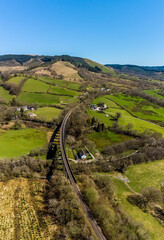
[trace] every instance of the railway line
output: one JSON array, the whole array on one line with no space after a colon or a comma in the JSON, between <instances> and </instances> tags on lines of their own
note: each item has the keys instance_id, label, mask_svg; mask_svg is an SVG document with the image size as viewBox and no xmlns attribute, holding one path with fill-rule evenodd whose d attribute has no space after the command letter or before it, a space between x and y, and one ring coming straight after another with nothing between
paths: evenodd
<instances>
[{"instance_id":1,"label":"railway line","mask_svg":"<svg viewBox=\"0 0 164 240\"><path fill-rule=\"evenodd\" d=\"M60 132L60 144L62 161L65 174L65 175L70 181L78 198L80 204L83 210L84 214L88 221L91 227L93 232L97 239L102 240L106 240L100 228L95 220L92 215L88 207L83 200L83 197L78 186L75 178L68 161L65 150L65 138L66 126L69 118L72 112L72 109L71 111L67 113L61 125Z\"/></svg>"}]
</instances>

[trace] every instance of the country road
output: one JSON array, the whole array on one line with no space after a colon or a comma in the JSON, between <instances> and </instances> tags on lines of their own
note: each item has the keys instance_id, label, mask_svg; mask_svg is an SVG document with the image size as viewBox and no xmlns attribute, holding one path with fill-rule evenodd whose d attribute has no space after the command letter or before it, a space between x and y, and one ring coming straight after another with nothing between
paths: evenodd
<instances>
[{"instance_id":1,"label":"country road","mask_svg":"<svg viewBox=\"0 0 164 240\"><path fill-rule=\"evenodd\" d=\"M60 131L60 142L61 154L62 158L63 166L65 173L66 176L70 181L78 198L80 204L83 210L84 214L88 221L91 227L92 231L96 237L96 238L100 240L104 240L106 239L103 234L100 228L95 220L92 215L88 207L83 200L83 197L78 187L77 183L68 161L65 150L65 137L66 125L69 118L72 112L72 109L71 111L67 113L62 123Z\"/></svg>"}]
</instances>

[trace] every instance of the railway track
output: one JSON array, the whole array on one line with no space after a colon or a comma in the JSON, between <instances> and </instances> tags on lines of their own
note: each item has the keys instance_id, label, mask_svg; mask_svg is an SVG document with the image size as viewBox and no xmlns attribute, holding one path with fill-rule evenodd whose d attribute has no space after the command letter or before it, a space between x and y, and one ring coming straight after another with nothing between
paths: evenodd
<instances>
[{"instance_id":1,"label":"railway track","mask_svg":"<svg viewBox=\"0 0 164 240\"><path fill-rule=\"evenodd\" d=\"M67 122L72 112L73 111L71 111L67 113L61 125L60 134L60 144L62 160L64 169L65 175L70 181L79 200L79 202L83 210L85 216L89 222L95 236L100 240L106 240L100 228L95 220L92 216L88 207L83 200L83 197L79 189L75 178L68 161L65 150L65 135Z\"/></svg>"}]
</instances>

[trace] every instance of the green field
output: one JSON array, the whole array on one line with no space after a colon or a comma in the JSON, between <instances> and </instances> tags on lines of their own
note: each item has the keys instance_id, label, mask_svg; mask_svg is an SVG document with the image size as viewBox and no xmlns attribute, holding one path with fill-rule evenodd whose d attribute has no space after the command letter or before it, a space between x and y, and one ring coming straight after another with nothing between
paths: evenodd
<instances>
[{"instance_id":1,"label":"green field","mask_svg":"<svg viewBox=\"0 0 164 240\"><path fill-rule=\"evenodd\" d=\"M129 194L131 194L131 193L124 183L121 181L117 179L113 178L113 180L116 186L117 192L117 197L119 198L120 202L127 213L136 221L142 223L143 226L145 230L147 230L151 236L151 239L154 240L163 240L164 232L164 228L160 224L151 214L144 212L136 206L130 204L126 199Z\"/></svg>"},{"instance_id":2,"label":"green field","mask_svg":"<svg viewBox=\"0 0 164 240\"><path fill-rule=\"evenodd\" d=\"M10 158L16 156L20 156L24 154L28 154L32 149L42 146L46 143L46 133L40 130L39 130L27 128L26 129L16 130L10 130L5 132L1 132L0 137L0 158Z\"/></svg>"},{"instance_id":3,"label":"green field","mask_svg":"<svg viewBox=\"0 0 164 240\"><path fill-rule=\"evenodd\" d=\"M66 150L66 154L68 158L75 159L74 155L73 154L71 147L70 149L66 144L65 152Z\"/></svg>"},{"instance_id":4,"label":"green field","mask_svg":"<svg viewBox=\"0 0 164 240\"><path fill-rule=\"evenodd\" d=\"M164 122L164 108L158 106L142 98L138 97L133 97L121 94L117 94L119 95L111 95L109 98L113 100L121 106L128 110L133 114L138 117L142 119L155 121L156 122Z\"/></svg>"},{"instance_id":5,"label":"green field","mask_svg":"<svg viewBox=\"0 0 164 240\"><path fill-rule=\"evenodd\" d=\"M117 75L116 74L114 70L104 66L105 65L102 65L89 59L86 59L86 62L93 67L99 67L97 68L102 69L100 70L104 73L109 73L113 75Z\"/></svg>"},{"instance_id":6,"label":"green field","mask_svg":"<svg viewBox=\"0 0 164 240\"><path fill-rule=\"evenodd\" d=\"M22 103L25 104L29 104L38 103L40 106L45 105L50 105L64 103L69 103L75 101L75 99L69 96L62 96L46 94L29 93L24 93L26 92L22 93L18 96L18 100Z\"/></svg>"},{"instance_id":7,"label":"green field","mask_svg":"<svg viewBox=\"0 0 164 240\"><path fill-rule=\"evenodd\" d=\"M18 85L21 81L22 80L25 78L22 76L16 76L18 77L13 77L8 80L7 82L12 83Z\"/></svg>"},{"instance_id":8,"label":"green field","mask_svg":"<svg viewBox=\"0 0 164 240\"><path fill-rule=\"evenodd\" d=\"M55 83L55 79L50 78L46 76L40 76L36 78L38 79L36 80L40 80L46 83L50 84L54 84Z\"/></svg>"},{"instance_id":9,"label":"green field","mask_svg":"<svg viewBox=\"0 0 164 240\"><path fill-rule=\"evenodd\" d=\"M46 93L49 88L49 85L38 80L32 79L34 78L29 78L25 83L22 89L22 91L29 92L37 92Z\"/></svg>"},{"instance_id":10,"label":"green field","mask_svg":"<svg viewBox=\"0 0 164 240\"><path fill-rule=\"evenodd\" d=\"M107 125L105 126L111 126L113 123L114 122L112 117L110 116L115 116L116 112L120 112L121 114L121 116L118 121L119 125L123 126L124 128L127 124L131 123L133 127L131 128L139 132L145 132L146 130L150 130L154 132L158 132L162 134L163 137L164 135L164 129L161 127L153 123L133 117L132 115L125 110L124 110L120 107L108 99L109 97L116 100L120 103L121 102L120 98L118 101L118 95L117 97L113 96L109 95L111 96L106 95L108 96L100 97L98 98L93 101L94 104L103 102L107 104L108 108L105 112L104 110L105 113L97 112L99 111L94 111L90 109L89 112L90 115L93 116L98 119L105 124ZM128 102L126 99L127 104L126 107L129 106L134 105L134 98L133 101L130 101L130 97ZM159 112L161 111L161 115L164 110L163 108L159 108L155 110ZM106 116L106 114L109 114L109 116ZM150 108L152 107L151 105Z\"/></svg>"},{"instance_id":11,"label":"green field","mask_svg":"<svg viewBox=\"0 0 164 240\"><path fill-rule=\"evenodd\" d=\"M152 162L144 163L137 165L130 166L126 172L126 175L130 181L129 185L136 191L138 192L143 188L151 186L156 188L160 189L161 183L164 183L164 160L159 160L161 161L156 161Z\"/></svg>"},{"instance_id":12,"label":"green field","mask_svg":"<svg viewBox=\"0 0 164 240\"><path fill-rule=\"evenodd\" d=\"M42 107L44 108L39 108L35 111L34 112L40 120L48 121L52 121L54 119L58 117L61 111L62 110L57 108L51 107Z\"/></svg>"},{"instance_id":13,"label":"green field","mask_svg":"<svg viewBox=\"0 0 164 240\"><path fill-rule=\"evenodd\" d=\"M51 93L56 94L67 95L74 96L78 96L79 94L79 92L75 91L62 88L61 87L51 86L51 87L48 92Z\"/></svg>"},{"instance_id":14,"label":"green field","mask_svg":"<svg viewBox=\"0 0 164 240\"><path fill-rule=\"evenodd\" d=\"M79 89L81 85L80 83L68 81L59 79L54 79L46 77L38 77L38 80L44 81L46 83L51 84L55 84L57 88L58 87L62 87L74 90L79 90Z\"/></svg>"},{"instance_id":15,"label":"green field","mask_svg":"<svg viewBox=\"0 0 164 240\"><path fill-rule=\"evenodd\" d=\"M79 89L81 85L80 83L73 82L57 79L55 79L55 82L56 86L61 87L63 87L74 90L79 90Z\"/></svg>"},{"instance_id":16,"label":"green field","mask_svg":"<svg viewBox=\"0 0 164 240\"><path fill-rule=\"evenodd\" d=\"M2 88L4 87L0 87L0 98L3 98L1 99L7 102L8 102L15 96L8 94L10 93L6 90Z\"/></svg>"},{"instance_id":17,"label":"green field","mask_svg":"<svg viewBox=\"0 0 164 240\"><path fill-rule=\"evenodd\" d=\"M142 91L150 95L155 96L161 99L164 99L164 96L163 96L159 94L158 93L159 90L157 89L155 90L146 90Z\"/></svg>"},{"instance_id":18,"label":"green field","mask_svg":"<svg viewBox=\"0 0 164 240\"><path fill-rule=\"evenodd\" d=\"M130 139L132 138L124 135L119 134L115 134L115 133L105 130L107 131L99 132L95 132L87 135L88 139L89 139L94 142L98 150L101 150L106 147L113 144L124 141L128 139Z\"/></svg>"}]
</instances>

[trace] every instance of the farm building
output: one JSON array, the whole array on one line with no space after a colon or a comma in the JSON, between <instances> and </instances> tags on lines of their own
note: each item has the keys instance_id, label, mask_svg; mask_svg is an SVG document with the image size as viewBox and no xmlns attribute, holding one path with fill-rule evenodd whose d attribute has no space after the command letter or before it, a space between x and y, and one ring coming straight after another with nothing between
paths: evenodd
<instances>
[{"instance_id":1,"label":"farm building","mask_svg":"<svg viewBox=\"0 0 164 240\"><path fill-rule=\"evenodd\" d=\"M85 151L81 149L81 150L78 151L77 155L79 159L86 159L87 157Z\"/></svg>"},{"instance_id":2,"label":"farm building","mask_svg":"<svg viewBox=\"0 0 164 240\"><path fill-rule=\"evenodd\" d=\"M109 107L107 105L103 103L104 104L93 104L89 107L93 110L101 111L104 110L105 110Z\"/></svg>"}]
</instances>

